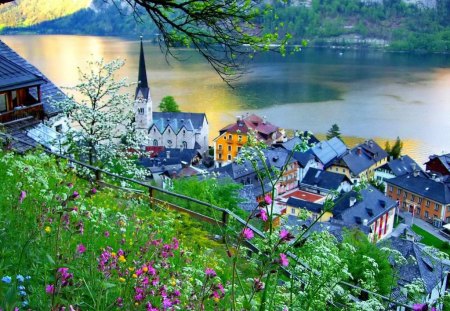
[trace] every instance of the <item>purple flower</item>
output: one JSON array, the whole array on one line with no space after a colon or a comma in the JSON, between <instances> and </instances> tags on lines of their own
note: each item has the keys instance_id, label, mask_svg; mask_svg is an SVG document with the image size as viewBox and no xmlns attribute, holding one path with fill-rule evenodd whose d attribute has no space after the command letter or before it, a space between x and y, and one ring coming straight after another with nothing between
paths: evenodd
<instances>
[{"instance_id":1,"label":"purple flower","mask_svg":"<svg viewBox=\"0 0 450 311\"><path fill-rule=\"evenodd\" d=\"M95 187L91 189L92 194L96 194L97 193L97 189Z\"/></svg>"},{"instance_id":2,"label":"purple flower","mask_svg":"<svg viewBox=\"0 0 450 311\"><path fill-rule=\"evenodd\" d=\"M254 236L254 235L253 231L249 228L248 229L247 227L243 229L242 234L247 240L251 240Z\"/></svg>"},{"instance_id":3,"label":"purple flower","mask_svg":"<svg viewBox=\"0 0 450 311\"><path fill-rule=\"evenodd\" d=\"M22 203L25 198L26 198L27 194L25 191L21 191L19 199L19 203Z\"/></svg>"},{"instance_id":4,"label":"purple flower","mask_svg":"<svg viewBox=\"0 0 450 311\"><path fill-rule=\"evenodd\" d=\"M268 220L268 216L266 211L265 209L261 209L258 214L257 217L259 217L262 221L266 222Z\"/></svg>"},{"instance_id":5,"label":"purple flower","mask_svg":"<svg viewBox=\"0 0 450 311\"><path fill-rule=\"evenodd\" d=\"M272 203L272 199L270 195L266 195L264 198L265 203L268 205L270 205Z\"/></svg>"},{"instance_id":6,"label":"purple flower","mask_svg":"<svg viewBox=\"0 0 450 311\"><path fill-rule=\"evenodd\" d=\"M214 269L208 268L206 268L205 273L207 277L215 277L217 275Z\"/></svg>"},{"instance_id":7,"label":"purple flower","mask_svg":"<svg viewBox=\"0 0 450 311\"><path fill-rule=\"evenodd\" d=\"M72 195L72 198L75 199L79 197L79 193L76 191L74 191Z\"/></svg>"},{"instance_id":8,"label":"purple flower","mask_svg":"<svg viewBox=\"0 0 450 311\"><path fill-rule=\"evenodd\" d=\"M53 294L55 290L54 285L52 284L48 284L50 285L46 285L45 290L47 294Z\"/></svg>"},{"instance_id":9,"label":"purple flower","mask_svg":"<svg viewBox=\"0 0 450 311\"><path fill-rule=\"evenodd\" d=\"M285 229L281 229L280 233L279 234L281 240L284 241L289 241L295 237L289 232L289 231Z\"/></svg>"},{"instance_id":10,"label":"purple flower","mask_svg":"<svg viewBox=\"0 0 450 311\"><path fill-rule=\"evenodd\" d=\"M104 234L104 235L107 239L110 235L109 231L105 231Z\"/></svg>"},{"instance_id":11,"label":"purple flower","mask_svg":"<svg viewBox=\"0 0 450 311\"><path fill-rule=\"evenodd\" d=\"M116 301L116 303L118 307L122 307L123 305L123 298L119 297L118 297Z\"/></svg>"},{"instance_id":12,"label":"purple flower","mask_svg":"<svg viewBox=\"0 0 450 311\"><path fill-rule=\"evenodd\" d=\"M287 257L284 253L280 253L280 262L281 266L284 266L285 267L289 265L289 262Z\"/></svg>"},{"instance_id":13,"label":"purple flower","mask_svg":"<svg viewBox=\"0 0 450 311\"><path fill-rule=\"evenodd\" d=\"M86 247L82 244L78 244L76 249L77 253L82 254L86 251Z\"/></svg>"}]
</instances>

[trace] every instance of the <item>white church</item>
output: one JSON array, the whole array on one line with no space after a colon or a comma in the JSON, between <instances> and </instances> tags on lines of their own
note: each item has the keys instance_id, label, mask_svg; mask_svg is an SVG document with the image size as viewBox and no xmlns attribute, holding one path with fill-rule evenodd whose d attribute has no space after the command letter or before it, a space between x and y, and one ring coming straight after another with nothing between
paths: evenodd
<instances>
[{"instance_id":1,"label":"white church","mask_svg":"<svg viewBox=\"0 0 450 311\"><path fill-rule=\"evenodd\" d=\"M152 100L147 78L144 54L142 38L141 39L138 80L138 85L136 89L134 110L137 129L145 138L145 145L150 146L162 146L168 148L196 149L203 153L208 151L208 144L209 126L205 113L171 112L154 112L152 106Z\"/></svg>"}]
</instances>

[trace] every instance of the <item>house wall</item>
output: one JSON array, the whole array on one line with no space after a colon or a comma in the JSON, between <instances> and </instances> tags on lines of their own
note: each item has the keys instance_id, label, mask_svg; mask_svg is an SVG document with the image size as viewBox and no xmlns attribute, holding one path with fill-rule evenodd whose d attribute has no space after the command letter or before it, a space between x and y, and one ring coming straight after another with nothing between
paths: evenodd
<instances>
[{"instance_id":1,"label":"house wall","mask_svg":"<svg viewBox=\"0 0 450 311\"><path fill-rule=\"evenodd\" d=\"M373 242L377 242L383 239L391 233L393 229L395 217L395 208L393 208L388 211L377 218L375 222L374 222L370 225L371 231L368 236L369 240Z\"/></svg>"},{"instance_id":2,"label":"house wall","mask_svg":"<svg viewBox=\"0 0 450 311\"><path fill-rule=\"evenodd\" d=\"M217 163L225 164L229 163L235 159L240 150L246 143L248 138L246 134L240 133L231 133L225 132L225 133L216 138L214 142L214 158Z\"/></svg>"},{"instance_id":3,"label":"house wall","mask_svg":"<svg viewBox=\"0 0 450 311\"><path fill-rule=\"evenodd\" d=\"M319 214L313 213L304 209L287 205L287 209L286 213L290 215L292 215L298 217L301 215L304 215L305 212L308 216L309 217L316 218L320 215ZM325 212L319 220L321 222L328 222L333 215L329 212Z\"/></svg>"},{"instance_id":4,"label":"house wall","mask_svg":"<svg viewBox=\"0 0 450 311\"><path fill-rule=\"evenodd\" d=\"M306 168L303 168L299 166L298 171L298 181L301 182L306 175L310 167L311 168L321 169L324 167L319 167L319 163L314 160L310 160L305 167Z\"/></svg>"},{"instance_id":5,"label":"house wall","mask_svg":"<svg viewBox=\"0 0 450 311\"><path fill-rule=\"evenodd\" d=\"M297 179L298 163L294 162L287 165L286 169L283 173L283 175L280 179L278 183L276 185L277 193L280 194L284 193L297 187L298 185Z\"/></svg>"},{"instance_id":6,"label":"house wall","mask_svg":"<svg viewBox=\"0 0 450 311\"><path fill-rule=\"evenodd\" d=\"M442 203L434 201L431 199L417 194L391 184L387 180L386 195L395 200L399 201L399 205L402 211L414 212L415 217L419 217L421 219L438 226L443 225L434 223L434 219L438 219L446 223L450 223L450 205L443 205Z\"/></svg>"}]
</instances>

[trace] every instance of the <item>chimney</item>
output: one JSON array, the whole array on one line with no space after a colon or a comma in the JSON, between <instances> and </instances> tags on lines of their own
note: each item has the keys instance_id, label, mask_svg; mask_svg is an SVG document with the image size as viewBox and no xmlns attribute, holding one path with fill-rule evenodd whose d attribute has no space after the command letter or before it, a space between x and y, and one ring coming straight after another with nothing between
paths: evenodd
<instances>
[{"instance_id":1,"label":"chimney","mask_svg":"<svg viewBox=\"0 0 450 311\"><path fill-rule=\"evenodd\" d=\"M410 164L413 171L417 170L416 169L416 163L412 163Z\"/></svg>"},{"instance_id":2,"label":"chimney","mask_svg":"<svg viewBox=\"0 0 450 311\"><path fill-rule=\"evenodd\" d=\"M267 123L267 119L266 121L267 117L265 116L263 116L263 120L262 123L265 124Z\"/></svg>"},{"instance_id":3,"label":"chimney","mask_svg":"<svg viewBox=\"0 0 450 311\"><path fill-rule=\"evenodd\" d=\"M295 137L299 137L300 135L300 134L299 130L295 130L294 135Z\"/></svg>"},{"instance_id":4,"label":"chimney","mask_svg":"<svg viewBox=\"0 0 450 311\"><path fill-rule=\"evenodd\" d=\"M242 120L242 116L241 115L238 115L237 117L236 115L237 121L238 122Z\"/></svg>"},{"instance_id":5,"label":"chimney","mask_svg":"<svg viewBox=\"0 0 450 311\"><path fill-rule=\"evenodd\" d=\"M368 226L368 219L363 219L363 224L364 226Z\"/></svg>"},{"instance_id":6,"label":"chimney","mask_svg":"<svg viewBox=\"0 0 450 311\"><path fill-rule=\"evenodd\" d=\"M371 140L369 140L369 147L372 148L373 146L373 141Z\"/></svg>"},{"instance_id":7,"label":"chimney","mask_svg":"<svg viewBox=\"0 0 450 311\"><path fill-rule=\"evenodd\" d=\"M354 197L350 197L349 204L350 207L354 206L356 202L356 198Z\"/></svg>"},{"instance_id":8,"label":"chimney","mask_svg":"<svg viewBox=\"0 0 450 311\"><path fill-rule=\"evenodd\" d=\"M414 169L413 175L415 176L413 177L418 177L420 172L419 170Z\"/></svg>"},{"instance_id":9,"label":"chimney","mask_svg":"<svg viewBox=\"0 0 450 311\"><path fill-rule=\"evenodd\" d=\"M357 147L357 155L360 155L358 156L362 155L362 148L361 147Z\"/></svg>"},{"instance_id":10,"label":"chimney","mask_svg":"<svg viewBox=\"0 0 450 311\"><path fill-rule=\"evenodd\" d=\"M166 158L169 159L170 157L170 152L168 149L166 152Z\"/></svg>"},{"instance_id":11,"label":"chimney","mask_svg":"<svg viewBox=\"0 0 450 311\"><path fill-rule=\"evenodd\" d=\"M436 180L436 175L434 172L431 176L432 181L433 180Z\"/></svg>"}]
</instances>

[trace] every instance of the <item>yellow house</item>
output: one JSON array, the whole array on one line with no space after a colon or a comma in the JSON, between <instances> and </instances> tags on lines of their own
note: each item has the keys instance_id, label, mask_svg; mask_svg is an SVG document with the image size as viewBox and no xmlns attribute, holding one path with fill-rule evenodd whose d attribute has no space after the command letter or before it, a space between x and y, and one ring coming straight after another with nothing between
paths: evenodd
<instances>
[{"instance_id":1,"label":"yellow house","mask_svg":"<svg viewBox=\"0 0 450 311\"><path fill-rule=\"evenodd\" d=\"M238 117L236 122L228 125L219 131L219 136L214 139L214 156L217 166L221 166L232 162L242 148L247 142L248 136L250 132L253 132L258 140L268 144L285 139L283 132L276 126L266 121L266 119L252 114L244 117Z\"/></svg>"},{"instance_id":2,"label":"yellow house","mask_svg":"<svg viewBox=\"0 0 450 311\"><path fill-rule=\"evenodd\" d=\"M306 216L308 218L317 219L323 210L323 204L319 204L299 199L294 197L290 197L286 203L287 207L286 208L286 214L298 217ZM329 212L325 212L318 221L325 222L328 222L333 215Z\"/></svg>"},{"instance_id":3,"label":"yellow house","mask_svg":"<svg viewBox=\"0 0 450 311\"><path fill-rule=\"evenodd\" d=\"M347 176L354 184L359 182L361 178L370 179L374 174L375 169L384 165L388 160L388 153L373 140L369 140L359 145L348 151L330 166L325 170L332 172L343 174Z\"/></svg>"}]
</instances>

